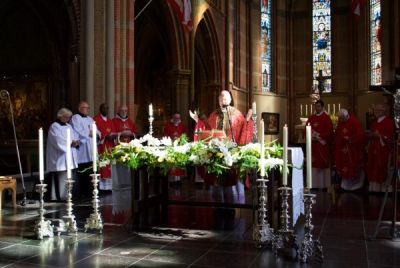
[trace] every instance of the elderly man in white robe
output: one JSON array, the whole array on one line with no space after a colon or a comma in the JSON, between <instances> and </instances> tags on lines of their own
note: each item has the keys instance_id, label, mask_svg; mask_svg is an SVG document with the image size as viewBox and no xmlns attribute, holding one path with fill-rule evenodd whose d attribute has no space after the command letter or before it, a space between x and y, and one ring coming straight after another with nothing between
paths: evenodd
<instances>
[{"instance_id":1,"label":"elderly man in white robe","mask_svg":"<svg viewBox=\"0 0 400 268\"><path fill-rule=\"evenodd\" d=\"M70 129L71 137L69 146L71 147L71 169L73 175L78 167L77 158L77 151L76 149L79 145L78 137L69 122L73 112L66 108L61 108L57 114L57 121L50 126L48 133L46 151L46 163L47 171L51 174L48 180L49 186L49 199L55 201L65 201L67 192L65 180L67 179L67 129ZM76 177L72 175L72 180Z\"/></svg>"},{"instance_id":2,"label":"elderly man in white robe","mask_svg":"<svg viewBox=\"0 0 400 268\"><path fill-rule=\"evenodd\" d=\"M78 108L78 113L73 115L71 120L71 124L77 133L80 144L79 148L77 149L78 163L78 180L80 195L81 198L89 198L92 196L93 188L90 175L93 173L92 168L93 155L92 148L92 133L91 129L94 122L93 118L89 116L89 104L85 101L80 101ZM98 130L96 135L100 136L100 132Z\"/></svg>"}]
</instances>

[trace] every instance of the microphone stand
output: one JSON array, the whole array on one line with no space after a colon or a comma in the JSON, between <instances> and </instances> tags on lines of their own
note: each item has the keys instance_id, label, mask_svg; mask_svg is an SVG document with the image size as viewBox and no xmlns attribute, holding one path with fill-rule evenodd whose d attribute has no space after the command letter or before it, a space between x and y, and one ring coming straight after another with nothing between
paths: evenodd
<instances>
[{"instance_id":1,"label":"microphone stand","mask_svg":"<svg viewBox=\"0 0 400 268\"><path fill-rule=\"evenodd\" d=\"M226 109L228 118L229 126L232 136L232 140L235 144L236 143L234 133L232 126L231 117L230 119L229 105L224 105L222 106Z\"/></svg>"},{"instance_id":2,"label":"microphone stand","mask_svg":"<svg viewBox=\"0 0 400 268\"><path fill-rule=\"evenodd\" d=\"M18 161L20 174L21 178L23 193L23 199L20 203L21 206L25 206L26 204L27 197L26 196L26 190L24 180L21 163L19 150L18 143L15 126L14 118L13 113L13 109L11 101L9 92L6 90L0 90L0 97L3 99L7 99L9 103L9 105L11 117L14 138L16 149Z\"/></svg>"}]
</instances>

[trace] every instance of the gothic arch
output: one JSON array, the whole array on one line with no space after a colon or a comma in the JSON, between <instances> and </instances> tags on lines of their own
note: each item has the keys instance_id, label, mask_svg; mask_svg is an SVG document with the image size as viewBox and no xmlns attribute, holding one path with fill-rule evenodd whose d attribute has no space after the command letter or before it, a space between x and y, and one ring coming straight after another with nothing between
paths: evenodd
<instances>
[{"instance_id":1,"label":"gothic arch","mask_svg":"<svg viewBox=\"0 0 400 268\"><path fill-rule=\"evenodd\" d=\"M196 28L194 42L194 53L195 57L194 62L194 78L196 102L195 106L203 112L209 113L216 108L217 96L221 88L222 75L221 66L221 54L218 41L215 24L210 11L206 10L203 14L201 19Z\"/></svg>"}]
</instances>

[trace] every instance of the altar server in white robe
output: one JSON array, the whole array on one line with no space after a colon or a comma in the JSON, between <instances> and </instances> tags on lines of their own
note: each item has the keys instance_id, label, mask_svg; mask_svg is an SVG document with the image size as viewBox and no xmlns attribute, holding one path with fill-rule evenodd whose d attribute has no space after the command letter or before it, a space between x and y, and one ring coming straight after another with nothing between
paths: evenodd
<instances>
[{"instance_id":1,"label":"altar server in white robe","mask_svg":"<svg viewBox=\"0 0 400 268\"><path fill-rule=\"evenodd\" d=\"M67 178L67 129L70 129L71 137L70 143L71 149L71 161L72 179L75 179L76 168L78 167L77 158L77 151L76 149L79 145L78 137L69 122L73 112L66 108L61 108L57 114L57 121L52 124L49 129L47 138L46 155L46 167L50 175L47 181L49 185L48 189L49 191L49 199L56 201L66 201L66 185L65 181Z\"/></svg>"},{"instance_id":2,"label":"altar server in white robe","mask_svg":"<svg viewBox=\"0 0 400 268\"><path fill-rule=\"evenodd\" d=\"M78 108L78 113L73 115L71 120L71 124L76 132L78 133L78 137L80 145L77 151L78 161L78 180L80 195L80 197L85 198L91 198L93 190L93 186L91 182L91 178L89 175L93 173L92 168L93 153L92 150L92 133L91 129L94 121L92 117L89 116L89 104L85 101L80 101ZM100 132L98 131L98 135L100 138Z\"/></svg>"}]
</instances>

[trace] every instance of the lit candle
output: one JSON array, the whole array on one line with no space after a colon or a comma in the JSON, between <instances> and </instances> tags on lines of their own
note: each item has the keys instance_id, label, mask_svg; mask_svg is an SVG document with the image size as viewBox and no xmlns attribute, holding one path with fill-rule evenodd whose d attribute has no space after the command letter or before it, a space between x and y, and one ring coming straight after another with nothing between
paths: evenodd
<instances>
[{"instance_id":1,"label":"lit candle","mask_svg":"<svg viewBox=\"0 0 400 268\"><path fill-rule=\"evenodd\" d=\"M330 104L328 104L328 114L330 114Z\"/></svg>"},{"instance_id":2,"label":"lit candle","mask_svg":"<svg viewBox=\"0 0 400 268\"><path fill-rule=\"evenodd\" d=\"M308 114L308 106L306 103L305 108L305 116L309 115Z\"/></svg>"},{"instance_id":3,"label":"lit candle","mask_svg":"<svg viewBox=\"0 0 400 268\"><path fill-rule=\"evenodd\" d=\"M93 169L93 173L96 173L97 171L97 130L96 125L93 121L92 126L92 153Z\"/></svg>"},{"instance_id":4,"label":"lit candle","mask_svg":"<svg viewBox=\"0 0 400 268\"><path fill-rule=\"evenodd\" d=\"M39 136L39 175L40 183L43 184L44 180L44 161L43 136L43 129L41 128L40 127L38 132Z\"/></svg>"},{"instance_id":5,"label":"lit candle","mask_svg":"<svg viewBox=\"0 0 400 268\"><path fill-rule=\"evenodd\" d=\"M306 169L307 167L306 186L307 188L311 188L312 186L312 155L311 144L312 146L311 139L311 126L308 124L306 127L306 152L307 160Z\"/></svg>"},{"instance_id":6,"label":"lit candle","mask_svg":"<svg viewBox=\"0 0 400 268\"><path fill-rule=\"evenodd\" d=\"M260 176L263 177L265 176L265 152L264 135L264 122L262 118L260 121L260 128L262 132L261 137L262 137L260 143L261 141L260 151L261 149L260 166Z\"/></svg>"},{"instance_id":7,"label":"lit candle","mask_svg":"<svg viewBox=\"0 0 400 268\"><path fill-rule=\"evenodd\" d=\"M336 107L334 103L333 105L333 114L337 113L336 112Z\"/></svg>"},{"instance_id":8,"label":"lit candle","mask_svg":"<svg viewBox=\"0 0 400 268\"><path fill-rule=\"evenodd\" d=\"M301 118L303 115L303 107L301 103L300 108Z\"/></svg>"},{"instance_id":9,"label":"lit candle","mask_svg":"<svg viewBox=\"0 0 400 268\"><path fill-rule=\"evenodd\" d=\"M149 106L149 116L151 116L152 118L153 114L153 107L151 103Z\"/></svg>"},{"instance_id":10,"label":"lit candle","mask_svg":"<svg viewBox=\"0 0 400 268\"><path fill-rule=\"evenodd\" d=\"M287 184L287 175L288 157L288 128L286 124L285 125L283 128L283 170L282 183L285 187Z\"/></svg>"},{"instance_id":11,"label":"lit candle","mask_svg":"<svg viewBox=\"0 0 400 268\"><path fill-rule=\"evenodd\" d=\"M338 107L339 111L341 108L341 104L339 102Z\"/></svg>"},{"instance_id":12,"label":"lit candle","mask_svg":"<svg viewBox=\"0 0 400 268\"><path fill-rule=\"evenodd\" d=\"M66 154L67 162L66 160L67 166L67 179L71 179L72 175L71 177L71 135L70 128L67 128L66 137Z\"/></svg>"},{"instance_id":13,"label":"lit candle","mask_svg":"<svg viewBox=\"0 0 400 268\"><path fill-rule=\"evenodd\" d=\"M252 113L255 114L256 114L256 102L253 102L252 105Z\"/></svg>"}]
</instances>

